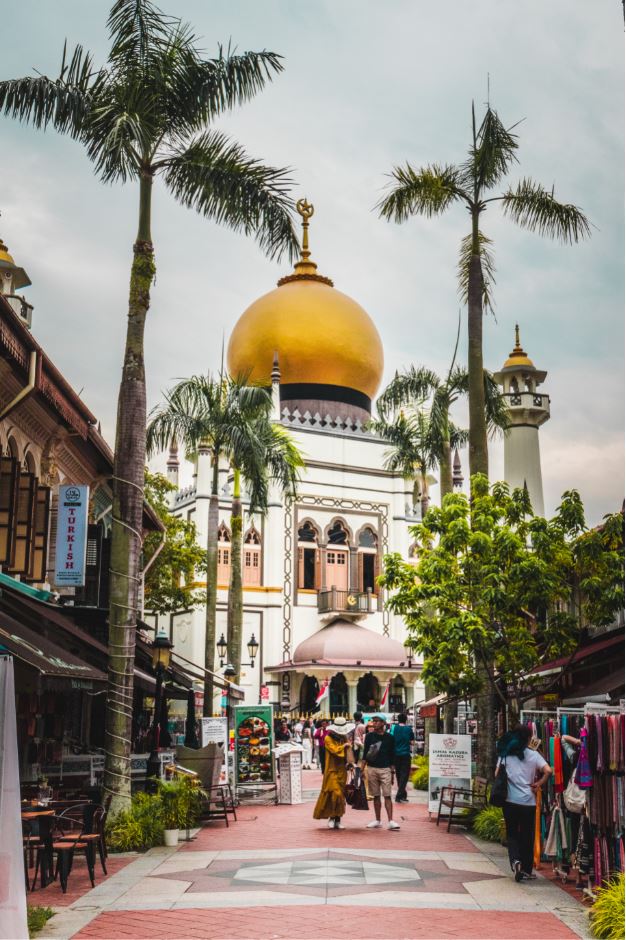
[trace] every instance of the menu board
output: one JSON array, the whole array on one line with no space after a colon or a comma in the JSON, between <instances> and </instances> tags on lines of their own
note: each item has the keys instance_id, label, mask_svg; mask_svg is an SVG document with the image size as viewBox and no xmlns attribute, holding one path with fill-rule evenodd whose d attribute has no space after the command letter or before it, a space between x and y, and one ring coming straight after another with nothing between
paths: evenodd
<instances>
[{"instance_id":1,"label":"menu board","mask_svg":"<svg viewBox=\"0 0 626 940\"><path fill-rule=\"evenodd\" d=\"M273 741L273 709L271 705L246 706L235 706L235 728L236 784L240 786L274 782Z\"/></svg>"}]
</instances>

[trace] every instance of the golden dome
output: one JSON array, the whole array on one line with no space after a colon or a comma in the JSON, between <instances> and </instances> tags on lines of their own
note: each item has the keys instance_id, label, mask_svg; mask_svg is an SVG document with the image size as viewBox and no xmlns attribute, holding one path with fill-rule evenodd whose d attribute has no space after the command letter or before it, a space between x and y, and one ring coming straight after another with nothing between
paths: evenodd
<instances>
[{"instance_id":1,"label":"golden dome","mask_svg":"<svg viewBox=\"0 0 626 940\"><path fill-rule=\"evenodd\" d=\"M231 375L247 374L252 383L270 385L273 360L278 355L281 385L327 385L355 390L372 399L378 390L383 370L383 348L377 329L366 311L350 297L334 288L332 281L316 273L316 264L309 260L307 222L313 212L313 207L301 199L297 209L303 217L304 230L301 260L295 266L295 272L281 279L277 288L254 301L240 317L230 337L227 355L228 369Z\"/></svg>"},{"instance_id":2,"label":"golden dome","mask_svg":"<svg viewBox=\"0 0 626 940\"><path fill-rule=\"evenodd\" d=\"M524 368L535 369L534 364L520 344L519 325L516 323L515 332L515 346L509 357L505 362L502 368L503 370L511 368Z\"/></svg>"},{"instance_id":3,"label":"golden dome","mask_svg":"<svg viewBox=\"0 0 626 940\"><path fill-rule=\"evenodd\" d=\"M0 238L0 262L4 262L5 265L16 266L13 258L8 251L7 247Z\"/></svg>"}]
</instances>

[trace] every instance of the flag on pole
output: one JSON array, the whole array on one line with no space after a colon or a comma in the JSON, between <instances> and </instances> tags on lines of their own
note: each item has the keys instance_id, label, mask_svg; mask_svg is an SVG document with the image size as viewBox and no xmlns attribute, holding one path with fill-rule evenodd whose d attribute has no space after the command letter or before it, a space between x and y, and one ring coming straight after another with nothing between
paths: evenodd
<instances>
[{"instance_id":1,"label":"flag on pole","mask_svg":"<svg viewBox=\"0 0 626 940\"><path fill-rule=\"evenodd\" d=\"M319 706L323 699L327 697L329 693L329 683L328 679L323 681L315 700L316 706Z\"/></svg>"},{"instance_id":2,"label":"flag on pole","mask_svg":"<svg viewBox=\"0 0 626 940\"><path fill-rule=\"evenodd\" d=\"M381 709L387 705L389 691L390 681L389 679L386 685L385 689L381 698L380 703Z\"/></svg>"}]
</instances>

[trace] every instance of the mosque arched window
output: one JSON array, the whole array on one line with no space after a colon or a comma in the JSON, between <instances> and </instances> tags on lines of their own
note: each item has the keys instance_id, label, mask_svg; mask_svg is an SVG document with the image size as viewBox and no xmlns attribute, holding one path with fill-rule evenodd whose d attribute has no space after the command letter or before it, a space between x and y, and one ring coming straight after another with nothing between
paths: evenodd
<instances>
[{"instance_id":1,"label":"mosque arched window","mask_svg":"<svg viewBox=\"0 0 626 940\"><path fill-rule=\"evenodd\" d=\"M379 567L378 539L377 535L371 526L366 526L358 533L358 540L357 563L358 567L357 582L360 590L366 593L369 589L375 595L378 591L376 580L380 572Z\"/></svg>"},{"instance_id":2,"label":"mosque arched window","mask_svg":"<svg viewBox=\"0 0 626 940\"><path fill-rule=\"evenodd\" d=\"M228 585L230 581L231 557L231 535L229 530L223 522L218 529L217 572L217 581L218 585Z\"/></svg>"},{"instance_id":3,"label":"mosque arched window","mask_svg":"<svg viewBox=\"0 0 626 940\"><path fill-rule=\"evenodd\" d=\"M260 586L261 582L261 537L258 531L253 526L245 536L243 548L243 582L244 586Z\"/></svg>"},{"instance_id":4,"label":"mosque arched window","mask_svg":"<svg viewBox=\"0 0 626 940\"><path fill-rule=\"evenodd\" d=\"M26 471L36 477L36 465L34 456L31 451L27 451L24 458L24 467Z\"/></svg>"},{"instance_id":5,"label":"mosque arched window","mask_svg":"<svg viewBox=\"0 0 626 940\"><path fill-rule=\"evenodd\" d=\"M349 552L348 547L349 539L347 526L341 520L337 520L330 525L327 534L326 564L325 579L327 587L339 590L347 590L349 582Z\"/></svg>"},{"instance_id":6,"label":"mosque arched window","mask_svg":"<svg viewBox=\"0 0 626 940\"><path fill-rule=\"evenodd\" d=\"M298 590L318 590L320 585L320 571L318 542L319 532L312 522L305 520L298 529Z\"/></svg>"}]
</instances>

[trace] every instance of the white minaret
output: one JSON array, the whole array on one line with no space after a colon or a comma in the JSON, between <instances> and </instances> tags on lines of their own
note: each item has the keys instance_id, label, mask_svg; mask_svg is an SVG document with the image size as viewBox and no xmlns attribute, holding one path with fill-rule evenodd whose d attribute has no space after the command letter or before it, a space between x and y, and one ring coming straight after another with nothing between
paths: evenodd
<instances>
[{"instance_id":1,"label":"white minaret","mask_svg":"<svg viewBox=\"0 0 626 940\"><path fill-rule=\"evenodd\" d=\"M515 347L499 372L494 373L494 378L503 387L503 395L508 405L510 416L510 430L504 441L504 479L512 487L527 487L533 510L536 515L544 516L544 504L538 429L550 416L550 401L548 395L538 393L537 388L546 378L547 372L538 370L520 345L519 326L515 326Z\"/></svg>"},{"instance_id":2,"label":"white minaret","mask_svg":"<svg viewBox=\"0 0 626 940\"><path fill-rule=\"evenodd\" d=\"M178 488L179 482L179 468L178 445L176 439L172 438L166 466L168 481Z\"/></svg>"}]
</instances>

